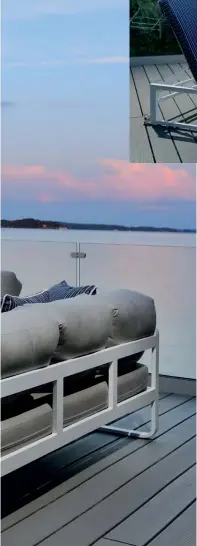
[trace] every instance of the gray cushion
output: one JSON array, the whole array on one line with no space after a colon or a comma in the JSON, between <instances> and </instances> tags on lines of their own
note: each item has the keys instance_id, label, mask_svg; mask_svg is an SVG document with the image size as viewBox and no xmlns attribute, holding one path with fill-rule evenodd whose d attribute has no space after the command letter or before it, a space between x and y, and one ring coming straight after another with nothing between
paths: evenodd
<instances>
[{"instance_id":1,"label":"gray cushion","mask_svg":"<svg viewBox=\"0 0 197 546\"><path fill-rule=\"evenodd\" d=\"M156 314L154 302L152 298L138 292L122 289L123 290L109 291L101 291L96 295L94 299L102 299L113 306L113 318L111 334L109 335L108 346L116 344L130 341L151 335L154 333L156 325Z\"/></svg>"},{"instance_id":2,"label":"gray cushion","mask_svg":"<svg viewBox=\"0 0 197 546\"><path fill-rule=\"evenodd\" d=\"M147 389L148 383L148 367L137 362L136 368L132 371L126 373L119 376L118 381L118 403L141 392Z\"/></svg>"},{"instance_id":3,"label":"gray cushion","mask_svg":"<svg viewBox=\"0 0 197 546\"><path fill-rule=\"evenodd\" d=\"M1 449L2 451L6 450L11 451L18 447L28 443L28 442L36 440L46 435L51 433L52 411L51 407L47 404L43 404L42 406L35 408L17 416L6 420L1 423Z\"/></svg>"},{"instance_id":4,"label":"gray cushion","mask_svg":"<svg viewBox=\"0 0 197 546\"><path fill-rule=\"evenodd\" d=\"M31 305L31 309L24 307L19 308L15 311L3 314L1 320L1 373L3 378L18 374L27 371L46 366L50 363L51 357L57 346L59 339L59 329L57 321L52 318L52 316L40 312L38 305Z\"/></svg>"},{"instance_id":5,"label":"gray cushion","mask_svg":"<svg viewBox=\"0 0 197 546\"><path fill-rule=\"evenodd\" d=\"M65 301L63 300L44 305L48 307L47 314L52 316L58 322L60 330L60 336L58 346L53 356L53 360L60 361L91 353L99 350L105 348L111 330L112 316L112 307L106 302L102 300L96 300L96 296L92 297L82 295Z\"/></svg>"},{"instance_id":6,"label":"gray cushion","mask_svg":"<svg viewBox=\"0 0 197 546\"><path fill-rule=\"evenodd\" d=\"M22 288L22 284L21 283L17 278L14 272L8 271L1 271L1 297L3 297L7 294L9 294L15 296L19 296L20 293Z\"/></svg>"},{"instance_id":7,"label":"gray cushion","mask_svg":"<svg viewBox=\"0 0 197 546\"><path fill-rule=\"evenodd\" d=\"M44 403L41 405L14 417L4 420L1 427L1 445L2 451L11 451L40 438L52 433L52 410L49 404ZM64 398L63 406L64 426L80 420L102 410L107 404L108 390L106 382L102 382L79 392L74 393Z\"/></svg>"},{"instance_id":8,"label":"gray cushion","mask_svg":"<svg viewBox=\"0 0 197 546\"><path fill-rule=\"evenodd\" d=\"M1 448L4 453L8 453L14 449L16 449L47 435L52 432L52 408L44 402L43 405L35 408L22 414L7 420L2 423L1 432ZM63 406L64 426L71 424L102 410L108 407L108 392L107 383L104 381L98 384L90 386L90 387L65 397ZM148 368L138 363L136 369L118 378L118 403L140 392L146 390L148 383Z\"/></svg>"}]
</instances>

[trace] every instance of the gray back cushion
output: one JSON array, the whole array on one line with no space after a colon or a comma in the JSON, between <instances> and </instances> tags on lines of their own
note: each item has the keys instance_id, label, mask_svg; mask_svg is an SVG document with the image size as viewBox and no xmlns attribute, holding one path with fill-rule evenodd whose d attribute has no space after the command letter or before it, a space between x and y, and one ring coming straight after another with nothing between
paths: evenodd
<instances>
[{"instance_id":1,"label":"gray back cushion","mask_svg":"<svg viewBox=\"0 0 197 546\"><path fill-rule=\"evenodd\" d=\"M96 296L92 297L86 295L82 295L65 301L58 301L47 304L48 310L58 322L60 331L60 337L58 345L53 357L56 361L69 359L91 353L101 349L105 348L111 330L112 318L112 309L111 305L104 301L96 299Z\"/></svg>"},{"instance_id":2,"label":"gray back cushion","mask_svg":"<svg viewBox=\"0 0 197 546\"><path fill-rule=\"evenodd\" d=\"M95 296L95 300L97 298L103 299L113 307L113 317L111 334L109 335L108 345L112 345L126 342L152 335L154 333L156 325L156 314L154 300L150 297L141 293L124 289L119 290L108 291L100 291L98 295Z\"/></svg>"},{"instance_id":3,"label":"gray back cushion","mask_svg":"<svg viewBox=\"0 0 197 546\"><path fill-rule=\"evenodd\" d=\"M39 305L31 305L30 308L25 306L1 315L1 370L2 378L7 377L38 368L46 366L50 363L51 357L57 346L59 339L59 330L57 322L52 317L40 312Z\"/></svg>"},{"instance_id":4,"label":"gray back cushion","mask_svg":"<svg viewBox=\"0 0 197 546\"><path fill-rule=\"evenodd\" d=\"M84 355L104 348L106 344L111 331L112 319L112 307L102 300L95 300L96 296L92 297L85 295L81 295L71 299L42 304L28 304L22 307L19 307L7 313L2 314L1 345L2 367L2 377L7 377L37 368L49 365L51 360L60 361Z\"/></svg>"},{"instance_id":5,"label":"gray back cushion","mask_svg":"<svg viewBox=\"0 0 197 546\"><path fill-rule=\"evenodd\" d=\"M20 293L22 288L22 284L21 283L17 278L15 273L10 271L1 271L1 297L3 297L7 294L9 294L15 296L19 296Z\"/></svg>"}]
</instances>

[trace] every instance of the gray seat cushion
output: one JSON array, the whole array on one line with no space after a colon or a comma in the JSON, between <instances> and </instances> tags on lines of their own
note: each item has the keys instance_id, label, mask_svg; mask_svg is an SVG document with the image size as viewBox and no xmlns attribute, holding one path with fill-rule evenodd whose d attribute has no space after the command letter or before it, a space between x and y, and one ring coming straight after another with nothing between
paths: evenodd
<instances>
[{"instance_id":1,"label":"gray seat cushion","mask_svg":"<svg viewBox=\"0 0 197 546\"><path fill-rule=\"evenodd\" d=\"M22 288L22 284L17 278L15 273L10 271L3 271L5 270L1 271L1 297L3 297L7 294L9 294L13 296L19 296L20 293Z\"/></svg>"},{"instance_id":2,"label":"gray seat cushion","mask_svg":"<svg viewBox=\"0 0 197 546\"><path fill-rule=\"evenodd\" d=\"M21 447L31 441L36 440L45 436L46 435L51 433L51 427L52 411L51 407L47 404L43 404L42 406L37 407L15 417L6 420L1 423L1 448L2 452L6 450L8 452L12 451L18 447Z\"/></svg>"}]
</instances>

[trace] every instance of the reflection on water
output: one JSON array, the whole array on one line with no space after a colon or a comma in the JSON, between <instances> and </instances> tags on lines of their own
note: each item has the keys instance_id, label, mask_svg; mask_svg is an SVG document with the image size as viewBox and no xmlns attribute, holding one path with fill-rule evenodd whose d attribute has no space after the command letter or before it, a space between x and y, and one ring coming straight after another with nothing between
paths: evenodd
<instances>
[{"instance_id":1,"label":"reflection on water","mask_svg":"<svg viewBox=\"0 0 197 546\"><path fill-rule=\"evenodd\" d=\"M86 258L81 260L80 267L80 284L95 283L100 287L109 288L127 288L140 291L153 297L155 301L161 340L160 373L167 375L195 378L195 301L196 279L195 270L195 236L179 234L141 234L78 232L72 232L73 241L81 241L81 251L86 252ZM2 268L14 270L23 283L23 294L31 293L44 288L57 281L65 279L74 284L76 279L76 262L71 257L71 252L76 250L75 244L66 242L71 240L67 232L47 232L41 233L43 239L38 242L39 232L31 230L2 230L10 233L4 235L2 246ZM119 244L109 244L113 240ZM100 237L101 244L97 243ZM84 242L88 239L89 243Z\"/></svg>"}]
</instances>

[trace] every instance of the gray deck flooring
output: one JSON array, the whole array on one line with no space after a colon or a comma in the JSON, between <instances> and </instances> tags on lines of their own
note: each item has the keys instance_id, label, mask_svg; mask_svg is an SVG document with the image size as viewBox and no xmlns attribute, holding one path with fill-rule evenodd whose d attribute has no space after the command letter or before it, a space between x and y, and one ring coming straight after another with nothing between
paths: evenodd
<instances>
[{"instance_id":1,"label":"gray deck flooring","mask_svg":"<svg viewBox=\"0 0 197 546\"><path fill-rule=\"evenodd\" d=\"M131 69L130 82L130 159L132 162L147 163L152 163L156 162L163 163L197 163L197 133L192 133L188 131L179 131L171 130L160 127L144 126L144 118L150 111L150 82L159 82L172 83L178 80L180 81L192 76L185 64L173 64L134 66ZM197 122L197 96L193 95L188 95L184 93L176 96L160 103L161 107L161 113L164 119L171 119L175 121ZM184 67L184 71L178 77L173 75Z\"/></svg>"},{"instance_id":2,"label":"gray deck flooring","mask_svg":"<svg viewBox=\"0 0 197 546\"><path fill-rule=\"evenodd\" d=\"M196 460L195 443L195 423L196 399L185 396L161 394L159 404L159 430L155 439L151 441L136 439L120 438L100 432L96 432L6 477L2 481L2 546L34 546L40 544L44 546L120 546L124 544L131 546L195 546L195 464ZM121 423L128 427L148 427L149 417L149 407L121 419Z\"/></svg>"}]
</instances>

